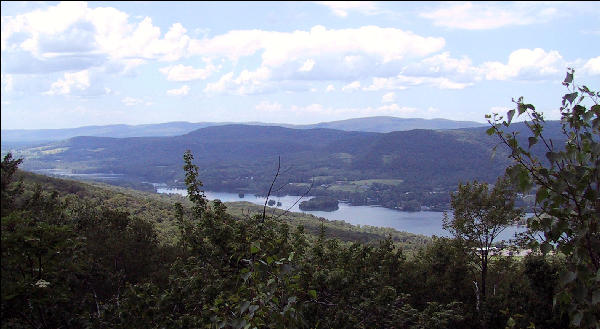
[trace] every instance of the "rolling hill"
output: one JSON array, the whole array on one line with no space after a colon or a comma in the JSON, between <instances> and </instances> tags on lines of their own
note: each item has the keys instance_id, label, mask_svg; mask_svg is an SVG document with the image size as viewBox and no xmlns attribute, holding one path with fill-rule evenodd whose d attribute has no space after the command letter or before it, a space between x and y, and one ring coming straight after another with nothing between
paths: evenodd
<instances>
[{"instance_id":1,"label":"rolling hill","mask_svg":"<svg viewBox=\"0 0 600 329\"><path fill-rule=\"evenodd\" d=\"M180 136L115 138L103 137L77 137L19 151L15 155L25 158L23 169L47 173L57 173L78 178L88 177L136 187L145 182L148 190L153 188L148 183L162 183L172 186L182 186L184 173L182 156L186 150L191 150L199 167L199 175L207 190L265 194L276 172L279 157L282 165L278 183L284 186L275 193L301 195L312 182L313 187L310 193L314 195L329 195L358 204L381 204L391 207L402 207L408 194L418 192L453 191L458 183L474 180L492 182L502 174L508 163L505 148L498 148L496 157L492 158L492 150L498 142L496 137L486 135L486 127L451 130L430 130L420 129L385 133L346 131L322 128L308 129L295 129L273 126L243 125L225 125L201 128ZM447 202L447 198L419 195L410 198L433 205ZM550 122L547 136L559 138L560 126L558 122ZM514 124L515 131L524 131L524 124ZM393 184L381 184L379 180L392 180Z\"/></svg>"},{"instance_id":2,"label":"rolling hill","mask_svg":"<svg viewBox=\"0 0 600 329\"><path fill-rule=\"evenodd\" d=\"M212 126L228 125L233 123L200 122L196 123L184 122L169 122L169 123L134 125L126 125L86 126L77 128L59 129L6 129L1 131L2 144L6 146L20 147L20 146L46 143L81 136L108 137L124 138L129 137L153 137L182 135L201 128ZM243 123L247 125L280 126L297 129L325 128L349 131L380 132L402 131L416 129L452 129L482 126L482 123L466 121L455 121L443 119L436 119L400 118L385 116L378 116L320 123L307 125L275 124L256 122Z\"/></svg>"}]
</instances>

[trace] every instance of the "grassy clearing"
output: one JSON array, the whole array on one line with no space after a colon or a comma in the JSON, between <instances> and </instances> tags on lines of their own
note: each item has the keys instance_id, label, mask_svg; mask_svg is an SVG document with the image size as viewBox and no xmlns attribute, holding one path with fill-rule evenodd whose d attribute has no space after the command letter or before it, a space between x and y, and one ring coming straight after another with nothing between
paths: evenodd
<instances>
[{"instance_id":1,"label":"grassy clearing","mask_svg":"<svg viewBox=\"0 0 600 329\"><path fill-rule=\"evenodd\" d=\"M397 186L403 183L403 180L399 179L369 179L365 180L361 180L342 182L339 181L335 183L327 188L334 191L353 192L360 192L369 189L372 185L377 184L395 186Z\"/></svg>"}]
</instances>

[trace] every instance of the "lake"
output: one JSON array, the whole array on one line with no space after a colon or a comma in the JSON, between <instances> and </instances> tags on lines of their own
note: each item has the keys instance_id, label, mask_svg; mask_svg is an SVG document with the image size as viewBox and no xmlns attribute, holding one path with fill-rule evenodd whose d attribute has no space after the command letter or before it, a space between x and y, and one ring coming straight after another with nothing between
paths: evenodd
<instances>
[{"instance_id":1,"label":"lake","mask_svg":"<svg viewBox=\"0 0 600 329\"><path fill-rule=\"evenodd\" d=\"M340 202L338 210L330 212L318 211L303 211L299 209L299 202L311 199L313 197L305 197L296 203L300 196L280 196L273 196L269 198L273 200L281 203L280 209L287 209L291 207L290 211L310 214L332 220L341 220L354 225L368 225L372 226L393 228L399 231L403 231L430 236L434 235L439 236L449 236L449 233L442 228L442 223L443 213L426 211L416 212L401 211L377 206L353 206L346 203ZM204 191L207 199L211 200L218 199L224 202L228 202L245 201L260 205L264 205L265 201L265 197L259 197L251 194L247 194L241 199L237 193L217 192ZM521 232L526 229L522 227L513 226L506 229L499 237L498 241L512 238L516 232ZM187 191L183 189L165 188L157 188L157 193L170 193L182 195L187 195Z\"/></svg>"}]
</instances>

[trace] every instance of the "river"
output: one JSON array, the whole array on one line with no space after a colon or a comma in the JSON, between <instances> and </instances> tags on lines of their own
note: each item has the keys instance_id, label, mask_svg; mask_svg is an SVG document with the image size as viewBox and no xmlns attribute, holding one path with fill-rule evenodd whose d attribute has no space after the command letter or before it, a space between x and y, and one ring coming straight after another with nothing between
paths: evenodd
<instances>
[{"instance_id":1,"label":"river","mask_svg":"<svg viewBox=\"0 0 600 329\"><path fill-rule=\"evenodd\" d=\"M346 203L340 202L338 210L330 212L320 211L303 211L299 209L299 203L313 197L306 197L296 203L299 196L273 196L269 199L282 203L278 208L287 209L291 207L290 211L305 213L332 220L341 220L354 225L368 225L372 226L393 228L399 231L403 231L430 236L434 235L439 236L449 236L449 233L442 228L442 223L443 213L426 211L416 212L401 211L377 206L353 206ZM237 193L217 192L204 191L207 199L211 200L218 199L224 202L228 202L245 201L264 206L265 198L256 196L251 194L247 194L241 199ZM516 232L521 232L525 230L525 227L510 226L500 234L498 241L512 238ZM157 193L170 193L183 195L187 195L187 191L183 189L165 188L157 188Z\"/></svg>"}]
</instances>

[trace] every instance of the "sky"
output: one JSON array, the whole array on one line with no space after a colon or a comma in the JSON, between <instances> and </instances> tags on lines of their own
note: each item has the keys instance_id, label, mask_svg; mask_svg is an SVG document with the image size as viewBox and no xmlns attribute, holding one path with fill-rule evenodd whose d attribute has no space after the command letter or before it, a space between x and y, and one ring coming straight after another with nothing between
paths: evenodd
<instances>
[{"instance_id":1,"label":"sky","mask_svg":"<svg viewBox=\"0 0 600 329\"><path fill-rule=\"evenodd\" d=\"M202 122L260 122L306 124L370 116L390 116L408 118L439 118L485 122L485 114L503 113L515 106L511 99L522 96L550 119L560 119L559 105L566 90L562 83L568 67L575 68L575 82L598 91L600 83L600 2L223 2L10 2L1 2L1 129L69 128L91 125L159 123L177 121Z\"/></svg>"}]
</instances>

